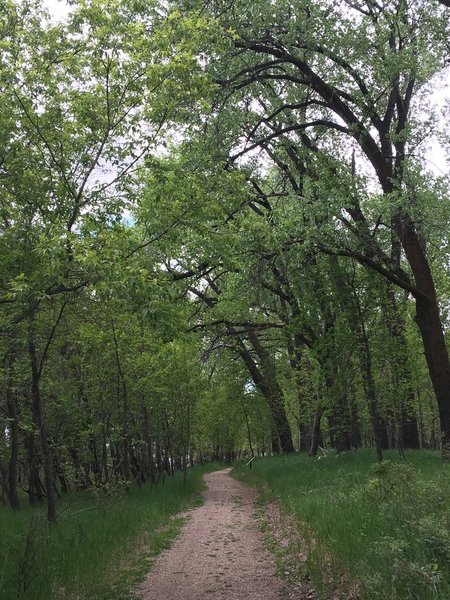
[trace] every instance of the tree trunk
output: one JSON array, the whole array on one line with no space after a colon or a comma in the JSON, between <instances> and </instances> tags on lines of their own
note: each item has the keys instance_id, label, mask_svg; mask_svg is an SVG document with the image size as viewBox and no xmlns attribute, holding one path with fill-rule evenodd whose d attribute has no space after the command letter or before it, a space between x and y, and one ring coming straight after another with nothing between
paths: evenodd
<instances>
[{"instance_id":1,"label":"tree trunk","mask_svg":"<svg viewBox=\"0 0 450 600\"><path fill-rule=\"evenodd\" d=\"M11 508L18 511L20 504L17 486L19 448L19 428L17 398L13 383L13 369L15 358L15 354L12 346L13 342L10 340L10 347L5 358L6 380L6 388L5 392L9 423L10 449L10 454L7 479L8 483L8 498Z\"/></svg>"},{"instance_id":2,"label":"tree trunk","mask_svg":"<svg viewBox=\"0 0 450 600\"><path fill-rule=\"evenodd\" d=\"M312 431L312 427L310 423L306 423L301 421L299 425L300 437L300 450L309 452L311 445Z\"/></svg>"},{"instance_id":3,"label":"tree trunk","mask_svg":"<svg viewBox=\"0 0 450 600\"><path fill-rule=\"evenodd\" d=\"M350 427L350 441L351 447L356 449L360 448L362 444L360 423L359 418L356 402L352 399L350 402L351 424Z\"/></svg>"},{"instance_id":4,"label":"tree trunk","mask_svg":"<svg viewBox=\"0 0 450 600\"><path fill-rule=\"evenodd\" d=\"M163 412L165 423L166 442L165 463L165 468L168 475L174 475L174 457L172 445L172 435L170 426L168 418L168 413L166 408Z\"/></svg>"},{"instance_id":5,"label":"tree trunk","mask_svg":"<svg viewBox=\"0 0 450 600\"><path fill-rule=\"evenodd\" d=\"M272 423L271 430L271 451L274 455L275 454L281 453L282 447L281 449L280 440L276 426Z\"/></svg>"},{"instance_id":6,"label":"tree trunk","mask_svg":"<svg viewBox=\"0 0 450 600\"><path fill-rule=\"evenodd\" d=\"M150 429L149 416L148 411L146 406L142 406L143 414L143 436L145 444L146 453L146 457L147 475L149 475L152 483L155 483L156 479L155 474L155 467L153 453L153 443L152 439L150 435Z\"/></svg>"},{"instance_id":7,"label":"tree trunk","mask_svg":"<svg viewBox=\"0 0 450 600\"><path fill-rule=\"evenodd\" d=\"M162 461L161 443L160 426L160 415L157 418L157 427L155 443L155 454L157 471L158 475L158 479L163 470Z\"/></svg>"},{"instance_id":8,"label":"tree trunk","mask_svg":"<svg viewBox=\"0 0 450 600\"><path fill-rule=\"evenodd\" d=\"M33 411L33 418L36 426L39 432L44 466L44 473L47 501L47 518L49 522L56 522L56 499L53 476L53 463L48 438L48 433L44 415L44 411L40 388L40 383L41 371L37 356L33 318L33 315L30 319L28 334L28 345L31 367L31 392Z\"/></svg>"},{"instance_id":9,"label":"tree trunk","mask_svg":"<svg viewBox=\"0 0 450 600\"><path fill-rule=\"evenodd\" d=\"M363 379L365 386L365 390L375 443L377 459L380 463L382 460L382 450L386 443L383 434L383 424L378 412L378 404L376 394L375 386L373 378L370 351L368 345L368 341L364 332L363 340L362 338L360 348L361 353L360 357L363 374Z\"/></svg>"},{"instance_id":10,"label":"tree trunk","mask_svg":"<svg viewBox=\"0 0 450 600\"><path fill-rule=\"evenodd\" d=\"M120 359L119 348L118 341L113 320L111 320L116 362L120 384L119 388L121 393L123 406L122 431L123 465L123 474L125 481L130 481L130 453L129 434L128 430L129 426L129 412L128 389L127 383Z\"/></svg>"},{"instance_id":11,"label":"tree trunk","mask_svg":"<svg viewBox=\"0 0 450 600\"><path fill-rule=\"evenodd\" d=\"M314 415L313 425L312 429L311 444L309 454L311 457L315 457L319 448L321 435L320 430L320 426L321 420L323 413L323 409L317 408Z\"/></svg>"},{"instance_id":12,"label":"tree trunk","mask_svg":"<svg viewBox=\"0 0 450 600\"><path fill-rule=\"evenodd\" d=\"M437 307L426 301L419 300L416 302L417 314L416 320L420 329L424 345L425 354L433 386L436 396L438 405L442 438L441 440L442 454L445 460L450 460L450 367L447 350Z\"/></svg>"},{"instance_id":13,"label":"tree trunk","mask_svg":"<svg viewBox=\"0 0 450 600\"><path fill-rule=\"evenodd\" d=\"M252 444L252 438L251 431L250 422L247 410L246 411L245 405L243 399L241 395L239 395L240 403L244 414L246 426L247 438L249 444L249 448L251 453L251 457L254 458L255 455L254 450Z\"/></svg>"},{"instance_id":14,"label":"tree trunk","mask_svg":"<svg viewBox=\"0 0 450 600\"><path fill-rule=\"evenodd\" d=\"M101 480L105 483L109 483L108 457L107 437L106 430L106 424L103 419L102 426L102 447Z\"/></svg>"},{"instance_id":15,"label":"tree trunk","mask_svg":"<svg viewBox=\"0 0 450 600\"><path fill-rule=\"evenodd\" d=\"M416 285L421 293L415 295L416 307L416 321L422 337L426 359L431 379L436 396L440 418L442 455L445 460L450 460L450 362L440 316L439 307L433 278L426 254L424 242L420 239L410 218L404 217L398 220L397 230L408 260L412 269Z\"/></svg>"},{"instance_id":16,"label":"tree trunk","mask_svg":"<svg viewBox=\"0 0 450 600\"><path fill-rule=\"evenodd\" d=\"M40 484L39 475L39 470L37 464L35 433L33 432L27 434L25 442L27 463L28 463L28 493L31 506L34 506L43 501L42 489Z\"/></svg>"},{"instance_id":17,"label":"tree trunk","mask_svg":"<svg viewBox=\"0 0 450 600\"><path fill-rule=\"evenodd\" d=\"M282 392L280 387L276 378L275 366L270 356L260 343L255 333L251 330L248 335L249 340L261 363L261 369L259 372L259 387L267 401L271 410L273 421L277 430L282 451L286 453L294 452L294 447L290 428L284 405ZM257 380L254 384L258 385Z\"/></svg>"}]
</instances>

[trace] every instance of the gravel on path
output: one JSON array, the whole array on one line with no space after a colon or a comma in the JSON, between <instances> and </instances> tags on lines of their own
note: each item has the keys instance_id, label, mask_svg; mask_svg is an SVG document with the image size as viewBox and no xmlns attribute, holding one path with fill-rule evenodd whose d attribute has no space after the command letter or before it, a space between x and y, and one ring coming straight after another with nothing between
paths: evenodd
<instances>
[{"instance_id":1,"label":"gravel on path","mask_svg":"<svg viewBox=\"0 0 450 600\"><path fill-rule=\"evenodd\" d=\"M276 575L275 559L264 547L262 535L258 530L254 512L254 505L257 491L233 479L229 474L230 468L205 475L205 481L208 487L204 493L205 503L189 513L189 520L170 549L162 553L156 560L152 569L138 591L138 597L142 600L280 600L283 596L284 581Z\"/></svg>"}]
</instances>

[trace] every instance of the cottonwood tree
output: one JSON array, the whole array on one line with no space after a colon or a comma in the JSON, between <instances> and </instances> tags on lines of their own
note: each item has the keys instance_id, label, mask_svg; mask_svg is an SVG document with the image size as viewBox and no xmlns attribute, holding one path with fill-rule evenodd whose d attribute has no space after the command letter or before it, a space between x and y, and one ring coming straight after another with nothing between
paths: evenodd
<instances>
[{"instance_id":1,"label":"cottonwood tree","mask_svg":"<svg viewBox=\"0 0 450 600\"><path fill-rule=\"evenodd\" d=\"M282 171L299 197L299 209L307 212L309 239L315 237L317 248L328 253L350 257L384 277L386 281L411 294L415 302L416 316L439 409L443 454L447 458L450 436L450 369L430 247L431 228L426 221L431 207L449 202L425 172L419 144L433 126L432 118L425 121L420 108L425 105L426 90L430 80L444 68L447 60L448 14L436 3L397 1L384 3L343 1L333 5L308 1L278 2L274 5L234 3L231 8L219 2L208 3L208 11L220 22L230 41L228 50L209 61L210 73L222 90L218 96L218 106L229 107L215 112L211 127L219 134L226 156L235 161L247 160L248 167L263 163L257 158L264 155Z\"/></svg>"}]
</instances>

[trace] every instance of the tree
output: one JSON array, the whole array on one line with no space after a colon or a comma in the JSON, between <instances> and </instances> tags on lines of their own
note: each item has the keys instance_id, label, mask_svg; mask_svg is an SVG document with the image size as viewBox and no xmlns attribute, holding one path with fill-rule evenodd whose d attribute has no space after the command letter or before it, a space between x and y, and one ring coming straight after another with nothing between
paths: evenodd
<instances>
[{"instance_id":1,"label":"tree","mask_svg":"<svg viewBox=\"0 0 450 600\"><path fill-rule=\"evenodd\" d=\"M219 97L228 108L212 122L216 131L224 128L222 142L233 162L261 151L281 170L298 198L308 226L304 236L314 238L319 251L353 258L412 295L416 305L416 316L440 412L443 454L447 458L450 435L450 365L443 332L432 262L427 244L431 236L422 219L427 202L447 201L442 196L431 198L425 187L431 181L424 171L417 146L423 134L420 116L420 104L427 82L445 66L448 22L436 4L418 2L413 5L400 0L380 5L371 2L351 3L342 1L332 8L326 4L305 2L281 3L269 7L261 3L249 7L233 4L233 10L224 10L220 2L209 4L210 10L220 21L224 30L231 32L229 50L209 65L211 73L223 90ZM377 192L368 191L368 184L377 188Z\"/></svg>"},{"instance_id":2,"label":"tree","mask_svg":"<svg viewBox=\"0 0 450 600\"><path fill-rule=\"evenodd\" d=\"M55 520L52 454L48 439L46 405L39 388L49 348L61 319L57 316L48 337L40 323L56 303L63 311L68 302L68 296L96 283L122 251L114 248L115 234L122 231L124 214L129 206L134 171L157 143L169 116L174 117L176 106L169 107L166 99L172 95L174 82L186 76L194 62L188 52L177 54L165 31L158 28L163 20L152 3L138 9L129 3L88 2L76 7L66 23L52 24L38 1L22 3L7 2L0 23L0 36L3 54L0 68L2 141L0 182L1 244L5 251L0 274L0 304L7 324L5 329L13 347L11 332L21 321L28 322L28 350L31 368L31 399L34 428L38 431L44 461L49 520ZM12 421L10 473L16 461L17 411L9 392L8 409ZM11 363L14 352L12 347L6 351L6 363ZM29 439L30 456L36 456L32 434ZM15 504L14 490L10 483L11 502ZM122 256L130 255L127 247ZM35 473L35 486L40 487Z\"/></svg>"}]
</instances>

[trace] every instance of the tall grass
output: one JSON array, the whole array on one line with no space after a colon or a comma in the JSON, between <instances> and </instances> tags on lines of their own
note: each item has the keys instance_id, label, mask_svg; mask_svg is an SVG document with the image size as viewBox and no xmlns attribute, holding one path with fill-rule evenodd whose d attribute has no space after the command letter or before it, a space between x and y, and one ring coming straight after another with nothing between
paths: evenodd
<instances>
[{"instance_id":1,"label":"tall grass","mask_svg":"<svg viewBox=\"0 0 450 600\"><path fill-rule=\"evenodd\" d=\"M149 568L151 553L159 551L175 534L181 522L170 520L170 516L200 500L200 493L203 488L202 477L205 472L217 469L217 464L190 469L186 485L179 473L156 486L116 490L108 495L87 493L67 497L59 504L59 523L50 527L46 522L43 508L34 509L26 507L16 514L6 507L0 507L0 600L78 600L82 599L111 600L128 598L130 589Z\"/></svg>"},{"instance_id":2,"label":"tall grass","mask_svg":"<svg viewBox=\"0 0 450 600\"><path fill-rule=\"evenodd\" d=\"M450 596L450 465L444 463L435 452L406 452L406 460L402 462L396 452L386 452L386 460L378 466L371 451L359 451L337 455L332 453L317 460L303 455L281 456L255 460L251 472L241 465L236 468L238 476L263 486L267 484L287 510L295 516L309 548L307 570L324 598L331 597L333 589L341 587L346 579L355 582L361 596L368 599L393 599L448 600Z\"/></svg>"}]
</instances>

